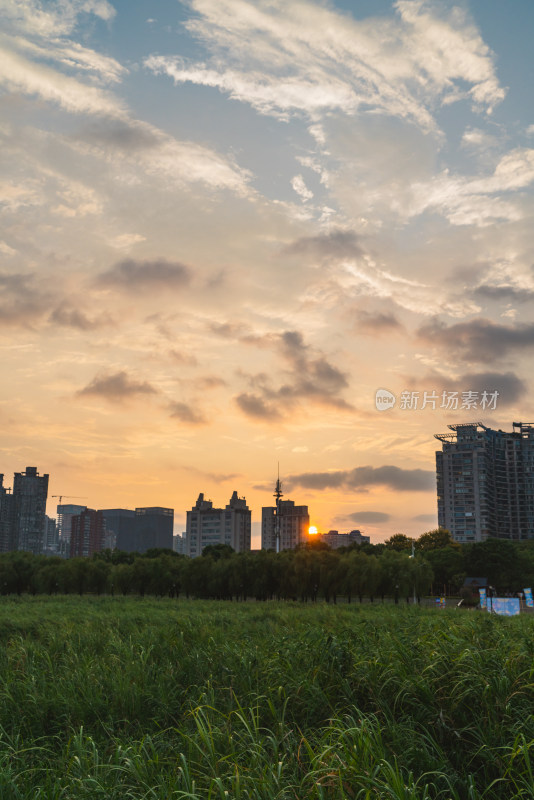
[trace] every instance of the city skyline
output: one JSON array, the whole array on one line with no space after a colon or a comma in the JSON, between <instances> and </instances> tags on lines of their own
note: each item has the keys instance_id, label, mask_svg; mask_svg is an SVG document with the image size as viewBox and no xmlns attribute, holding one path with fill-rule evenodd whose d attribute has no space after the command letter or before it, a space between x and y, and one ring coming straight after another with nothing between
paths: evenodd
<instances>
[{"instance_id":1,"label":"city skyline","mask_svg":"<svg viewBox=\"0 0 534 800\"><path fill-rule=\"evenodd\" d=\"M377 543L400 531L414 537L437 526L434 434L453 423L480 422L495 430L534 417L530 379L532 352L534 131L530 32L534 26L534 6L521 0L511 10L498 2L398 0L281 3L240 0L154 0L149 7L121 0L3 1L0 70L3 164L0 179L0 411L2 468L6 476L34 463L51 475L49 494L83 499L92 508L168 507L180 510L175 531L185 530L185 512L200 492L222 499L236 487L255 511L270 504L279 461L285 496L310 507L310 522L321 530L359 528ZM255 518L251 547L259 547L261 523Z\"/></svg>"}]
</instances>

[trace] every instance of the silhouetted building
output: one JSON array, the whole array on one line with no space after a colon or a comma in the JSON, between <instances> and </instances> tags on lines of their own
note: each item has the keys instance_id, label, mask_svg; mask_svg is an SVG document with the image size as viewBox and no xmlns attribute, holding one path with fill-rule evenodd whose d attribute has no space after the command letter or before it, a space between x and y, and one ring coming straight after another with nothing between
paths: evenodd
<instances>
[{"instance_id":1,"label":"silhouetted building","mask_svg":"<svg viewBox=\"0 0 534 800\"><path fill-rule=\"evenodd\" d=\"M187 512L186 535L186 554L192 557L201 556L203 548L209 545L228 544L237 552L249 551L251 544L251 512L247 505L245 498L239 498L235 490L230 500L224 509L214 508L212 502L204 499L204 493L200 494L194 507Z\"/></svg>"},{"instance_id":2,"label":"silhouetted building","mask_svg":"<svg viewBox=\"0 0 534 800\"><path fill-rule=\"evenodd\" d=\"M354 544L370 544L370 537L362 535L359 530L354 530L347 533L340 533L336 530L331 530L326 533L320 533L309 537L310 540L317 539L329 545L332 549L336 549Z\"/></svg>"},{"instance_id":3,"label":"silhouetted building","mask_svg":"<svg viewBox=\"0 0 534 800\"><path fill-rule=\"evenodd\" d=\"M135 513L135 523L136 551L143 553L152 548L164 548L173 550L173 542L174 510L160 507L150 507L146 508L136 508Z\"/></svg>"},{"instance_id":4,"label":"silhouetted building","mask_svg":"<svg viewBox=\"0 0 534 800\"><path fill-rule=\"evenodd\" d=\"M280 550L293 549L299 544L308 541L309 517L308 506L296 506L293 500L279 500L279 522ZM262 549L269 549L276 550L276 507L262 507Z\"/></svg>"},{"instance_id":5,"label":"silhouetted building","mask_svg":"<svg viewBox=\"0 0 534 800\"><path fill-rule=\"evenodd\" d=\"M43 550L45 531L45 516L49 477L48 473L40 477L35 467L27 467L25 472L14 474L13 492L14 516L13 541L15 549L40 554Z\"/></svg>"},{"instance_id":6,"label":"silhouetted building","mask_svg":"<svg viewBox=\"0 0 534 800\"><path fill-rule=\"evenodd\" d=\"M105 520L106 536L106 546L127 552L138 552L143 553L152 548L158 548L173 549L173 537L174 509L160 507L149 507L133 509L107 509L101 510Z\"/></svg>"},{"instance_id":7,"label":"silhouetted building","mask_svg":"<svg viewBox=\"0 0 534 800\"><path fill-rule=\"evenodd\" d=\"M45 534L43 548L43 555L58 555L58 543L59 545L57 524L55 519L47 516L45 518Z\"/></svg>"},{"instance_id":8,"label":"silhouetted building","mask_svg":"<svg viewBox=\"0 0 534 800\"><path fill-rule=\"evenodd\" d=\"M91 557L94 553L103 551L104 537L104 520L102 512L87 508L79 514L72 517L71 522L70 549L70 557Z\"/></svg>"},{"instance_id":9,"label":"silhouetted building","mask_svg":"<svg viewBox=\"0 0 534 800\"><path fill-rule=\"evenodd\" d=\"M72 518L77 515L86 510L86 505L68 504L59 504L56 509L57 517L58 545L58 554L67 559L70 555L70 543L72 522Z\"/></svg>"},{"instance_id":10,"label":"silhouetted building","mask_svg":"<svg viewBox=\"0 0 534 800\"><path fill-rule=\"evenodd\" d=\"M480 423L450 424L451 433L435 435L442 443L442 451L436 452L438 508L438 522L440 527L448 529L457 542L482 542L489 537L518 540L534 538L534 424L513 423L513 432L493 430Z\"/></svg>"},{"instance_id":11,"label":"silhouetted building","mask_svg":"<svg viewBox=\"0 0 534 800\"><path fill-rule=\"evenodd\" d=\"M14 512L13 496L7 488L3 484L4 475L0 473L0 552L8 552L15 549L14 541L13 510Z\"/></svg>"},{"instance_id":12,"label":"silhouetted building","mask_svg":"<svg viewBox=\"0 0 534 800\"><path fill-rule=\"evenodd\" d=\"M133 552L137 549L136 534L136 515L134 510L118 508L119 509L103 509L102 513L104 517L106 533L106 545L113 549L129 552Z\"/></svg>"}]
</instances>

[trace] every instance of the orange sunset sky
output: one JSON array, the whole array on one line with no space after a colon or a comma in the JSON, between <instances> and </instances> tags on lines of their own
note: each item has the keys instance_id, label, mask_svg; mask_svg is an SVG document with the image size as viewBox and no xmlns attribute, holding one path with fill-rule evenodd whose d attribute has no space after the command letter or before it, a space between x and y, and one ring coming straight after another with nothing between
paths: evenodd
<instances>
[{"instance_id":1,"label":"orange sunset sky","mask_svg":"<svg viewBox=\"0 0 534 800\"><path fill-rule=\"evenodd\" d=\"M310 507L310 522L322 530L359 528L377 543L397 532L415 536L437 525L433 435L455 422L478 421L510 430L512 421L534 419L530 388L532 365L534 122L532 115L532 4L495 2L430 2L415 0L345 2L214 0L136 2L99 0L1 0L0 133L0 470L7 478L30 465L50 474L50 493L93 507L173 506L177 533L201 491L219 507L237 490L253 510L253 547L258 547L261 506L270 504L279 462L285 497ZM395 408L379 411L374 402L378 388L395 394ZM483 401L483 392L497 392L493 408Z\"/></svg>"}]
</instances>

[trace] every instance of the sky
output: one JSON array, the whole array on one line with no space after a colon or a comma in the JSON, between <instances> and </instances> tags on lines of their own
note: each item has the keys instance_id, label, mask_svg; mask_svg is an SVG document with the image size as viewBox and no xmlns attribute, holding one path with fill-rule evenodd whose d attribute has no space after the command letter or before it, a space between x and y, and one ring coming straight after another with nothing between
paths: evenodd
<instances>
[{"instance_id":1,"label":"sky","mask_svg":"<svg viewBox=\"0 0 534 800\"><path fill-rule=\"evenodd\" d=\"M341 2L262 0L0 0L0 427L0 468L10 486L12 473L31 465L50 475L50 493L94 508L159 506L174 507L177 532L201 491L220 508L236 489L253 510L253 547L258 547L261 506L270 505L279 463L285 499L309 505L311 522L322 531L360 529L378 543L398 531L414 537L436 526L435 438L451 424L477 421L510 431L512 422L534 420L531 380L534 339L533 195L534 175L533 56L534 4L526 1L360 0Z\"/></svg>"}]
</instances>

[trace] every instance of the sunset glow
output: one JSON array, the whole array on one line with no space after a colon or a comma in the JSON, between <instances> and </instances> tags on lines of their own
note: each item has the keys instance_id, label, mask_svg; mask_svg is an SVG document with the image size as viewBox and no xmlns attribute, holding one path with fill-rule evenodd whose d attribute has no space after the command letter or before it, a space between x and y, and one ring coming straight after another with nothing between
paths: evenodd
<instances>
[{"instance_id":1,"label":"sunset glow","mask_svg":"<svg viewBox=\"0 0 534 800\"><path fill-rule=\"evenodd\" d=\"M261 0L48 1L4 0L0 66L2 151L0 257L0 471L9 476L31 464L50 476L49 494L79 497L92 508L174 507L177 533L185 529L185 514L202 491L219 508L236 490L252 508L253 548L260 546L261 507L271 505L278 463L285 497L307 506L320 531L359 529L377 543L400 531L412 537L437 526L434 435L452 422L481 421L495 429L534 418L530 381L534 336L533 205L534 165L530 35L534 27L534 3L487 3L414 0L265 2Z\"/></svg>"}]
</instances>

